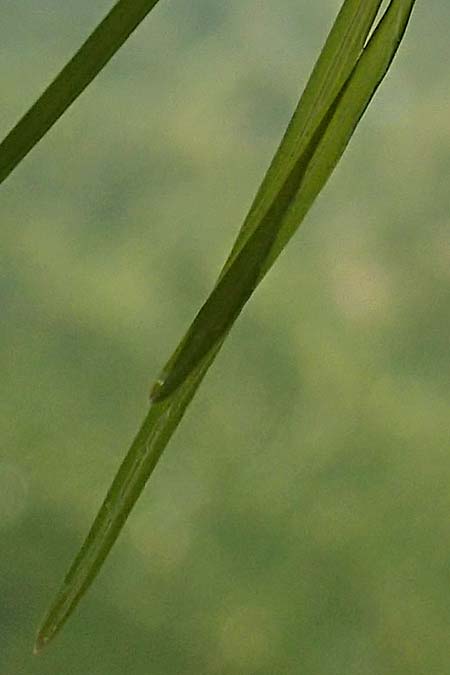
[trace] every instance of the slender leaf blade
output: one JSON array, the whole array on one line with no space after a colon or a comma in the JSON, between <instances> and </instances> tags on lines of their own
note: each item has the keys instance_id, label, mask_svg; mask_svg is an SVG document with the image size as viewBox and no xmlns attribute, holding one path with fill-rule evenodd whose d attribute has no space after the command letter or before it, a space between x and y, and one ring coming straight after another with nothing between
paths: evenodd
<instances>
[{"instance_id":1,"label":"slender leaf blade","mask_svg":"<svg viewBox=\"0 0 450 675\"><path fill-rule=\"evenodd\" d=\"M358 123L390 66L407 25L415 0L393 0L334 100L318 124L305 149L298 157L269 207L230 264L194 320L178 350L166 365L152 390L152 400L161 400L172 393L218 341L226 335L256 287L300 224L342 155Z\"/></svg>"},{"instance_id":2,"label":"slender leaf blade","mask_svg":"<svg viewBox=\"0 0 450 675\"><path fill-rule=\"evenodd\" d=\"M0 183L4 181L19 163L49 130L103 68L155 5L159 0L119 0L39 98L8 134L0 144Z\"/></svg>"},{"instance_id":3,"label":"slender leaf blade","mask_svg":"<svg viewBox=\"0 0 450 675\"><path fill-rule=\"evenodd\" d=\"M293 166L299 157L296 139L291 138L295 148L286 145L284 151L293 153L294 160L283 180L275 170L272 180L278 181L291 195L289 206L277 211L276 234L269 246L258 228L268 210L267 206L241 239L223 270L222 279L237 259L247 240L250 246L263 247L258 269L257 279L251 279L254 286L264 275L309 208L340 157L355 127L387 70L405 30L415 0L392 0L387 12L359 59L357 54L347 75L341 82L341 95L336 99L336 92L325 111L317 104L320 114L313 109L312 135L326 120L326 125L314 143L314 152L298 177L301 183L293 189L288 177L294 182ZM209 347L202 347L204 356L191 365L175 388L154 402L140 430L115 479L87 537L48 613L38 634L36 649L41 649L60 629L96 575L165 447L178 425L189 403L218 352L231 326L232 321L212 339ZM267 177L265 189L273 196L260 192L259 200L272 204L277 192ZM169 364L174 367L186 341L185 337ZM343 32L341 38L344 44L353 36ZM353 9L357 12L364 3L353 3ZM345 105L350 106L350 122ZM192 333L187 332L187 342L192 338ZM323 81L317 81L315 86L319 89ZM368 76L372 79L370 85L365 81ZM363 90L360 94L357 89L363 85Z\"/></svg>"},{"instance_id":4,"label":"slender leaf blade","mask_svg":"<svg viewBox=\"0 0 450 675\"><path fill-rule=\"evenodd\" d=\"M278 149L260 186L220 275L218 284L236 258L248 239L260 224L266 213L273 208L273 204L299 157L306 151L318 126L351 72L360 54L383 0L345 0L333 25ZM192 331L192 326L167 363L152 389L151 395L154 399L164 395L161 385L171 370L181 351L186 349L185 344Z\"/></svg>"},{"instance_id":5,"label":"slender leaf blade","mask_svg":"<svg viewBox=\"0 0 450 675\"><path fill-rule=\"evenodd\" d=\"M304 152L320 121L324 116L355 65L357 59L360 55L383 0L347 0L342 6L312 72L295 111L246 217L225 267L229 265L250 234L254 231L263 215L267 210L287 177L299 155Z\"/></svg>"}]
</instances>

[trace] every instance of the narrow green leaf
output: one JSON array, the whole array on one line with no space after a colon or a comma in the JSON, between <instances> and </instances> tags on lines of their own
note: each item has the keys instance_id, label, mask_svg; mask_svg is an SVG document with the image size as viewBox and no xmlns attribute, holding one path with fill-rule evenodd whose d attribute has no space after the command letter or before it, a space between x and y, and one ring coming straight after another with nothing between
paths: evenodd
<instances>
[{"instance_id":1,"label":"narrow green leaf","mask_svg":"<svg viewBox=\"0 0 450 675\"><path fill-rule=\"evenodd\" d=\"M251 206L219 278L225 274L236 257L272 205L297 160L305 151L317 127L345 82L360 55L368 35L383 0L345 0L329 34L288 127ZM179 358L179 354L185 347L186 335L166 365L151 392L152 399L164 395L161 386L174 361Z\"/></svg>"},{"instance_id":2,"label":"narrow green leaf","mask_svg":"<svg viewBox=\"0 0 450 675\"><path fill-rule=\"evenodd\" d=\"M228 332L260 281L264 263L276 242L281 226L321 140L332 118L350 80L347 80L318 126L305 149L299 156L287 177L257 227L241 248L211 293L207 301L198 313L174 358L171 359L152 389L151 400L157 401L167 397L178 387L205 356Z\"/></svg>"},{"instance_id":3,"label":"narrow green leaf","mask_svg":"<svg viewBox=\"0 0 450 675\"><path fill-rule=\"evenodd\" d=\"M89 84L117 51L159 0L119 0L112 9L43 93L0 144L0 183L4 181L13 170L26 155L39 141Z\"/></svg>"},{"instance_id":4,"label":"narrow green leaf","mask_svg":"<svg viewBox=\"0 0 450 675\"><path fill-rule=\"evenodd\" d=\"M331 30L277 151L261 184L231 252L224 269L226 269L246 240L255 229L285 180L299 155L303 153L320 121L324 117L332 102L348 77L360 54L383 0L347 0L342 6Z\"/></svg>"},{"instance_id":5,"label":"narrow green leaf","mask_svg":"<svg viewBox=\"0 0 450 675\"><path fill-rule=\"evenodd\" d=\"M381 3L346 1L331 32L312 77L305 92L307 103L301 103L275 159L215 288L165 369L154 390L154 402L114 481L89 533L39 631L35 649L40 650L60 629L100 569L127 517L208 369L218 352L239 311L300 223L342 154L360 118L390 65L407 25L415 0L393 0L365 48L361 51ZM343 57L351 49L352 57ZM296 138L294 127L302 137ZM364 11L370 6L370 15Z\"/></svg>"},{"instance_id":6,"label":"narrow green leaf","mask_svg":"<svg viewBox=\"0 0 450 675\"><path fill-rule=\"evenodd\" d=\"M257 285L298 227L342 155L361 117L386 73L395 54L406 27L414 2L399 2L393 1L389 7L338 93L326 112L316 125L307 145L297 158L268 208L229 265L195 319L176 353L168 362L154 386L151 395L154 401L161 400L172 393L214 346L229 330Z\"/></svg>"}]
</instances>

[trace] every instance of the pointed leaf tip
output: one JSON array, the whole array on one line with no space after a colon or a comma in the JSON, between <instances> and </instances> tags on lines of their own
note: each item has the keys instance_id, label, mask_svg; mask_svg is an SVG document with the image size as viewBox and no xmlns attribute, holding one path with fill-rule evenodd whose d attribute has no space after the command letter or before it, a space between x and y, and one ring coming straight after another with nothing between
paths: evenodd
<instances>
[{"instance_id":1,"label":"pointed leaf tip","mask_svg":"<svg viewBox=\"0 0 450 675\"><path fill-rule=\"evenodd\" d=\"M40 633L39 633L36 639L33 649L33 655L39 655L47 644L49 642L49 638L47 638Z\"/></svg>"},{"instance_id":2,"label":"pointed leaf tip","mask_svg":"<svg viewBox=\"0 0 450 675\"><path fill-rule=\"evenodd\" d=\"M272 264L303 219L337 163L369 102L388 69L401 39L415 0L392 0L382 20L362 50L380 1L345 0L344 7L350 8L331 42L327 41L323 53L327 56L325 66L319 69L308 91L307 106L299 105L297 121L281 145L276 166L258 194L257 204L225 267L213 294L216 299L210 322L198 319L194 329L200 328L200 342L196 342L192 327L154 385L150 395L153 404L119 470L89 533L68 574L37 637L34 653L39 653L60 629L96 576L141 492L219 349L237 315L236 311ZM295 164L313 138L328 110L330 116L314 151L298 192L290 191L298 177L294 169ZM259 229L269 210L273 219L273 228ZM293 197L287 212L284 199L278 198L280 191ZM227 302L227 291L237 294L237 303L230 306ZM348 51L344 68L336 55ZM340 100L334 98L348 78L348 83ZM359 26L357 19L367 13L367 22ZM240 281L241 273L250 276L243 287ZM298 143L297 130L303 131L302 142ZM226 318L222 317L223 307L227 310ZM335 41L339 48L332 48Z\"/></svg>"}]
</instances>

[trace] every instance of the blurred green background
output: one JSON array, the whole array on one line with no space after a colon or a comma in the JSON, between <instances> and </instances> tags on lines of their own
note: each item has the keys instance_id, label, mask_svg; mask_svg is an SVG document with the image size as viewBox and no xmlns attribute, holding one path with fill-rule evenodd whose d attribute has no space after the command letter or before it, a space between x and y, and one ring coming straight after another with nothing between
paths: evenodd
<instances>
[{"instance_id":1,"label":"blurred green background","mask_svg":"<svg viewBox=\"0 0 450 675\"><path fill-rule=\"evenodd\" d=\"M407 36L391 71L323 195L242 316L166 452L95 585L49 651L38 658L30 656L36 627L81 543L110 482L148 407L148 388L211 287L280 138L341 1L163 0L102 74L1 188L0 569L0 675L55 674L254 675L362 675L450 673L450 195L450 90L448 84L450 5L446 0L418 2ZM0 27L2 100L0 130L3 137L111 6L110 0L68 2L6 2Z\"/></svg>"}]
</instances>

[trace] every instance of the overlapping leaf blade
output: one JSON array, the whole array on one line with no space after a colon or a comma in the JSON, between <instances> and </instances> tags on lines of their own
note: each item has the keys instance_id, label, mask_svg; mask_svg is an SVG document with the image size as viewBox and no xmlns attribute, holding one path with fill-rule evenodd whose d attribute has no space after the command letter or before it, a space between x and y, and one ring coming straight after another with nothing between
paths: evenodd
<instances>
[{"instance_id":1,"label":"overlapping leaf blade","mask_svg":"<svg viewBox=\"0 0 450 675\"><path fill-rule=\"evenodd\" d=\"M204 307L202 317L193 325L168 363L154 390L154 401L144 422L116 476L89 534L44 621L37 640L37 649L42 648L62 626L94 578L118 535L130 511L218 351L248 295L262 278L302 220L342 154L360 118L389 67L403 35L415 0L392 0L383 18L362 52L363 48L381 2L346 0L336 21L288 131L263 183L216 286L230 273L235 274L236 284L234 291L239 301L230 297L229 303L235 303L227 319L217 331L211 329L221 305L214 305L214 290ZM251 262L253 253L256 272L245 292L239 278L245 267L240 256L244 250ZM189 345L199 339L201 343L200 355L189 361ZM165 390L163 385L172 377L172 385Z\"/></svg>"},{"instance_id":2,"label":"overlapping leaf blade","mask_svg":"<svg viewBox=\"0 0 450 675\"><path fill-rule=\"evenodd\" d=\"M39 141L97 75L159 0L118 0L111 10L34 104L9 133L0 144L0 183L4 181L25 156Z\"/></svg>"},{"instance_id":3,"label":"overlapping leaf blade","mask_svg":"<svg viewBox=\"0 0 450 675\"><path fill-rule=\"evenodd\" d=\"M352 70L362 50L383 0L349 0L344 2L321 52L277 151L260 186L240 231L224 269L229 265L247 237L255 230L262 216L266 212L296 160L304 151L312 135Z\"/></svg>"}]
</instances>

